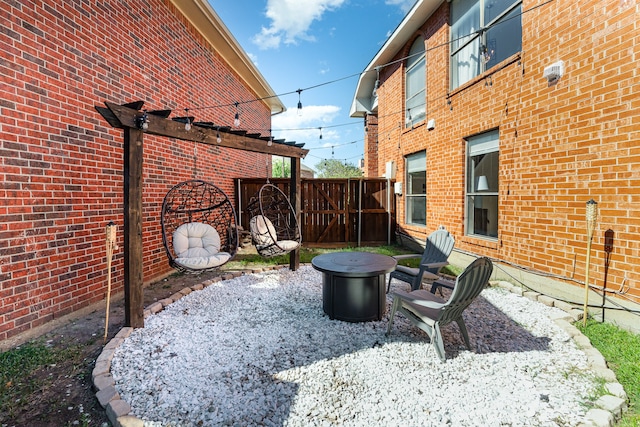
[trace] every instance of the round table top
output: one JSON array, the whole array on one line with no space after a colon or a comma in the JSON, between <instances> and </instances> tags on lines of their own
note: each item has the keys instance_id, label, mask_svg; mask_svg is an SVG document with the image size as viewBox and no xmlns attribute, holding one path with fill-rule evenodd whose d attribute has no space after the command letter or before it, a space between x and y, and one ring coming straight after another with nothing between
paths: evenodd
<instances>
[{"instance_id":1,"label":"round table top","mask_svg":"<svg viewBox=\"0 0 640 427\"><path fill-rule=\"evenodd\" d=\"M395 269L397 262L393 257L379 254L364 252L337 252L318 255L312 259L312 265L315 269L325 273L332 273L347 277L369 277L389 273Z\"/></svg>"}]
</instances>

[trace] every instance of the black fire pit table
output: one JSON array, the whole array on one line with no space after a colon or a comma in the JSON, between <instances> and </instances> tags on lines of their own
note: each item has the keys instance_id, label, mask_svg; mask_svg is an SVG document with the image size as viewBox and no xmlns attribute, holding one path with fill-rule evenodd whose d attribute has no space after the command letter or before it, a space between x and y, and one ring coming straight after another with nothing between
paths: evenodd
<instances>
[{"instance_id":1,"label":"black fire pit table","mask_svg":"<svg viewBox=\"0 0 640 427\"><path fill-rule=\"evenodd\" d=\"M396 260L392 257L384 255L362 252L336 252L317 256L312 259L312 264L315 269L323 273L323 310L332 319L354 322L380 320L385 312L386 308L385 280L386 274L394 270L396 266Z\"/></svg>"}]
</instances>

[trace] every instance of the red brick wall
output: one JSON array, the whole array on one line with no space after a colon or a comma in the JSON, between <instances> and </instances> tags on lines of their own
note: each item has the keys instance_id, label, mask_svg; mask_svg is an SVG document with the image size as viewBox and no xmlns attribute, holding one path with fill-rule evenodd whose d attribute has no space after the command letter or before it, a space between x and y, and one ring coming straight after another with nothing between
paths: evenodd
<instances>
[{"instance_id":1,"label":"red brick wall","mask_svg":"<svg viewBox=\"0 0 640 427\"><path fill-rule=\"evenodd\" d=\"M404 122L403 85L404 65L383 68L379 93L379 136L378 171L384 171L384 162L394 160L398 166L397 181L404 181L404 156L426 148L427 155L427 228L407 226L404 222L404 198L397 198L398 226L421 240L442 224L456 235L456 248L512 262L523 267L577 281L584 281L586 261L586 202L592 198L598 202L599 217L594 237L591 259L591 283L602 287L604 276L604 232L609 229L615 232L615 240L607 281L608 290L631 286L626 296L637 302L640 298L640 77L637 64L640 53L640 8L635 1L605 0L601 1L549 2L524 0L522 52L454 91L449 91L448 4L444 3L419 32L426 37L427 87L427 119L435 119L436 128L429 132L423 122L412 129L398 128ZM464 236L465 137L498 128L500 137L499 238L492 240ZM559 60L565 61L565 74L556 85L549 86L543 75L544 68ZM396 58L406 57L412 38Z\"/></svg>"},{"instance_id":2,"label":"red brick wall","mask_svg":"<svg viewBox=\"0 0 640 427\"><path fill-rule=\"evenodd\" d=\"M147 109L171 109L184 116L183 109L225 104L257 98L168 1L152 0L147 2L101 1L23 0L0 3L0 341L105 298L106 284L105 225L112 220L118 225L118 249L114 258L113 293L123 291L122 247L123 243L123 131L113 128L94 110L96 105L144 100ZM195 177L215 182L233 199L233 177L265 176L267 160L265 156L148 136L144 140L143 240L145 282L170 272L162 245L159 214L164 194L178 182ZM270 110L262 102L241 104L241 128L270 129ZM235 110L234 106L190 111L198 119L231 126Z\"/></svg>"}]
</instances>

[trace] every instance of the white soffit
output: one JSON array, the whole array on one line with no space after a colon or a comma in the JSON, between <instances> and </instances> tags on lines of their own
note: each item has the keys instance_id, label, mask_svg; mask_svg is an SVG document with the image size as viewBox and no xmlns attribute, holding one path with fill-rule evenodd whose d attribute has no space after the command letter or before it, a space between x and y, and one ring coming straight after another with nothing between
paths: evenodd
<instances>
[{"instance_id":1,"label":"white soffit","mask_svg":"<svg viewBox=\"0 0 640 427\"><path fill-rule=\"evenodd\" d=\"M355 94L350 113L350 117L364 117L366 113L374 111L373 104L374 102L372 94L377 75L376 76L375 68L386 64L393 60L394 56L400 51L415 33L439 7L446 0L418 0L399 25L367 66L359 78Z\"/></svg>"}]
</instances>

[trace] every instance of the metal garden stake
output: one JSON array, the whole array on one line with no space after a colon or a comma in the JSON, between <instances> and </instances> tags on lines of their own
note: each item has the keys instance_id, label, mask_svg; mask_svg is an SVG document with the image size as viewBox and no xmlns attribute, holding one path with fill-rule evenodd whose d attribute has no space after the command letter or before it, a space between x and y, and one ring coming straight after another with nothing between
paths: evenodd
<instances>
[{"instance_id":1,"label":"metal garden stake","mask_svg":"<svg viewBox=\"0 0 640 427\"><path fill-rule=\"evenodd\" d=\"M585 293L584 302L583 325L586 326L587 318L589 283L590 257L592 239L597 219L597 203L591 198L586 204L587 237L586 271L585 274Z\"/></svg>"},{"instance_id":2,"label":"metal garden stake","mask_svg":"<svg viewBox=\"0 0 640 427\"><path fill-rule=\"evenodd\" d=\"M105 329L103 341L106 343L108 333L109 315L110 304L111 282L111 264L114 250L117 249L116 238L117 226L111 221L106 227L106 248L107 274L107 281L108 283L106 301L106 306Z\"/></svg>"}]
</instances>

